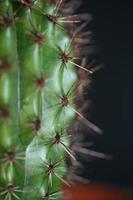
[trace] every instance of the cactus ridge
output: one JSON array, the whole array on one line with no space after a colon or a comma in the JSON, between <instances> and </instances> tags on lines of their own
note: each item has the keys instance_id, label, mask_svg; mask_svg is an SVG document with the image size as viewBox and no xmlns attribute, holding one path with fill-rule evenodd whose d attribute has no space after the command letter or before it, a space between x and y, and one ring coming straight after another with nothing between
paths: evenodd
<instances>
[{"instance_id":1,"label":"cactus ridge","mask_svg":"<svg viewBox=\"0 0 133 200\"><path fill-rule=\"evenodd\" d=\"M71 1L62 3L62 0L54 2L39 0L0 0L0 42L1 46L0 55L0 145L0 200L44 200L61 199L61 192L60 190L62 182L69 186L68 181L64 178L67 174L66 157L70 156L72 160L76 160L74 152L69 148L72 135L68 133L68 127L76 122L77 117L87 125L92 130L101 133L100 129L82 115L75 103L77 99L82 102L84 98L84 89L88 84L87 77L96 71L85 67L85 63L81 64L81 59L86 57L88 49L87 45L91 41L88 37L91 33L88 31L82 31L89 22L89 16L85 14L76 15L71 13L72 6ZM79 52L85 47L85 51Z\"/></svg>"}]
</instances>

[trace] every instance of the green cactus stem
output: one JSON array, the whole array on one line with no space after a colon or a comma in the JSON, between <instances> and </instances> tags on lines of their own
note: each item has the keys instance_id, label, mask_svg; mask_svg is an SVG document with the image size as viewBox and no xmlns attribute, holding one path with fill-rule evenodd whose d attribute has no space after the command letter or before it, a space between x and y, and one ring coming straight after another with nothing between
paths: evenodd
<instances>
[{"instance_id":1,"label":"green cactus stem","mask_svg":"<svg viewBox=\"0 0 133 200\"><path fill-rule=\"evenodd\" d=\"M62 1L52 3L44 0L0 0L0 200L44 200L61 199L61 193L60 189L63 181L66 185L70 185L64 178L67 173L67 169L65 161L67 155L75 160L74 154L69 147L71 139L67 129L76 121L76 116L82 119L90 128L100 133L101 130L92 123L87 120L78 110L74 100L79 86L78 68L79 69L89 75L93 73L93 70L88 69L76 62L78 58L75 54L74 42L79 43L83 41L79 38L75 41L75 36L87 23L88 15L62 16L60 12ZM75 30L71 37L66 24L79 24L83 21L81 28Z\"/></svg>"}]
</instances>

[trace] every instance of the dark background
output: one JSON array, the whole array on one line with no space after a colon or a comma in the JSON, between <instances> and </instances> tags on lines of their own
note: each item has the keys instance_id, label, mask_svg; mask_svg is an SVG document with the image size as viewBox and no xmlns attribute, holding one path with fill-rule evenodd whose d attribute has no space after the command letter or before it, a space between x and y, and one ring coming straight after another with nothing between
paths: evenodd
<instances>
[{"instance_id":1,"label":"dark background","mask_svg":"<svg viewBox=\"0 0 133 200\"><path fill-rule=\"evenodd\" d=\"M128 0L124 1L117 1L83 0L83 5L81 8L82 11L90 13L93 15L93 22L89 25L93 31L96 44L101 48L101 52L98 56L106 65L105 69L100 70L95 76L93 86L94 93L93 98L93 105L92 120L104 130L104 135L97 138L96 141L96 149L103 152L113 154L113 159L109 161L99 159L91 164L86 164L86 169L92 167L93 171L91 175L94 180L99 181L112 182L110 183L121 185L133 185L133 88L133 74L132 70L133 66L133 25L132 21L133 13L133 2Z\"/></svg>"}]
</instances>

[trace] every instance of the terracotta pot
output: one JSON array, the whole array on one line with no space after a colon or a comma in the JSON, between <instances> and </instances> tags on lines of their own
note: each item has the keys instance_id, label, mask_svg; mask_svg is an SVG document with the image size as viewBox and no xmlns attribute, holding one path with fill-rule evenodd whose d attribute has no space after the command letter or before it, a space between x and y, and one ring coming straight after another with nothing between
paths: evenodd
<instances>
[{"instance_id":1,"label":"terracotta pot","mask_svg":"<svg viewBox=\"0 0 133 200\"><path fill-rule=\"evenodd\" d=\"M114 187L102 185L90 184L88 184L74 183L69 189L68 186L63 185L62 190L64 191L63 194L63 200L133 200L133 196L130 195L125 192L123 192L119 189Z\"/></svg>"}]
</instances>

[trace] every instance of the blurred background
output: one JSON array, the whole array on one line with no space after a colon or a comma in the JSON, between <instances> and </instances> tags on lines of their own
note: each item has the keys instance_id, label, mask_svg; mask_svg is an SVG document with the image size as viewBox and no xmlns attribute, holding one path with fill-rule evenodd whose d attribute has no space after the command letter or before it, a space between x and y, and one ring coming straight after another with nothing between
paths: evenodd
<instances>
[{"instance_id":1,"label":"blurred background","mask_svg":"<svg viewBox=\"0 0 133 200\"><path fill-rule=\"evenodd\" d=\"M132 21L133 13L133 3L131 0L121 1L113 1L83 0L83 4L79 10L81 12L91 13L93 16L93 20L89 26L93 32L96 45L100 48L100 54L96 53L94 56L99 62L104 63L106 67L97 72L94 78L92 95L93 101L92 113L91 120L104 130L103 136L98 136L94 138L95 145L94 149L105 153L114 155L112 160L97 159L92 162L85 162L86 169L84 173L84 176L100 182L110 183L125 187L129 187L133 185L133 71L133 25Z\"/></svg>"}]
</instances>

